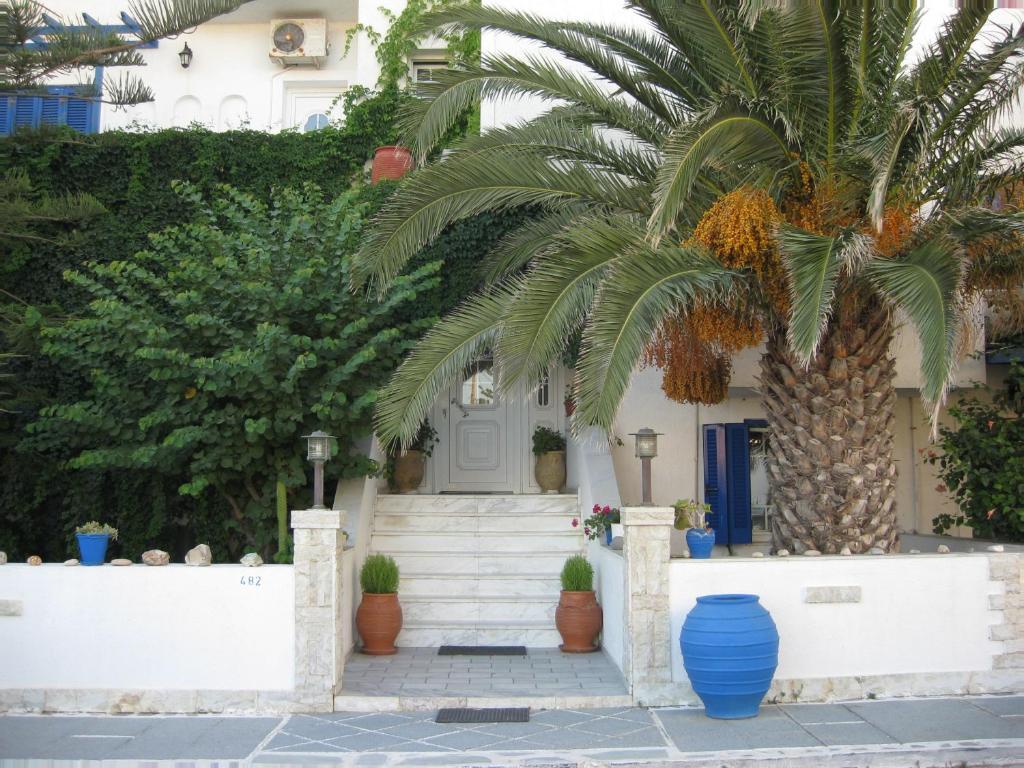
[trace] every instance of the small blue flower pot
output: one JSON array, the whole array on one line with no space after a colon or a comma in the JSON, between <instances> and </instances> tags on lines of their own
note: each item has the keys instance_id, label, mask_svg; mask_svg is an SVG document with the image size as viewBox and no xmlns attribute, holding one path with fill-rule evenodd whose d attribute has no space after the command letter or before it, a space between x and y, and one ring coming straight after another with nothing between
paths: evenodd
<instances>
[{"instance_id":1,"label":"small blue flower pot","mask_svg":"<svg viewBox=\"0 0 1024 768\"><path fill-rule=\"evenodd\" d=\"M691 528L686 531L686 538L687 546L690 552L691 558L702 559L710 558L715 541L715 534L714 530L703 530Z\"/></svg>"},{"instance_id":2,"label":"small blue flower pot","mask_svg":"<svg viewBox=\"0 0 1024 768\"><path fill-rule=\"evenodd\" d=\"M605 542L607 546L610 546L612 542L612 531L610 525L605 528Z\"/></svg>"},{"instance_id":3,"label":"small blue flower pot","mask_svg":"<svg viewBox=\"0 0 1024 768\"><path fill-rule=\"evenodd\" d=\"M98 566L104 564L106 553L108 547L110 536L107 534L87 534L77 533L76 536L80 553L80 564L86 566Z\"/></svg>"}]
</instances>

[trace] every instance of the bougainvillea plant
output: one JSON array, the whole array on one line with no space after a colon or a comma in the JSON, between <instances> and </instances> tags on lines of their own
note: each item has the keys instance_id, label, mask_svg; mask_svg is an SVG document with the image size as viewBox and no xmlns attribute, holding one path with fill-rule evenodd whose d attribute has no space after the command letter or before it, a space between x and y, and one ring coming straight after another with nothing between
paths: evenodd
<instances>
[{"instance_id":1,"label":"bougainvillea plant","mask_svg":"<svg viewBox=\"0 0 1024 768\"><path fill-rule=\"evenodd\" d=\"M617 524L621 522L621 513L619 508L614 508L608 505L594 504L591 513L583 522L585 537L589 540L596 540L602 537L612 524ZM575 517L572 521L572 527L577 528L581 521Z\"/></svg>"}]
</instances>

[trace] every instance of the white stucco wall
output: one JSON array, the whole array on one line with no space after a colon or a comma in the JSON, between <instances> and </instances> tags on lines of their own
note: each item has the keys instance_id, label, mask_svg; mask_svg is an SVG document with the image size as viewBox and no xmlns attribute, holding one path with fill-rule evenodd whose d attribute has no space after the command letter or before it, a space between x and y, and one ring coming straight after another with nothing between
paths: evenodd
<instances>
[{"instance_id":1,"label":"white stucco wall","mask_svg":"<svg viewBox=\"0 0 1024 768\"><path fill-rule=\"evenodd\" d=\"M979 671L992 670L993 656L1001 651L1000 644L990 640L990 625L1001 621L998 611L990 610L989 594L997 592L990 580L986 555L938 555L753 559L741 558L675 561L670 565L672 668L673 681L686 681L679 644L680 629L697 596L718 593L753 593L759 595L761 604L770 611L780 633L778 680ZM804 602L806 589L821 586L860 586L862 594L861 602L814 604Z\"/></svg>"},{"instance_id":2,"label":"white stucco wall","mask_svg":"<svg viewBox=\"0 0 1024 768\"><path fill-rule=\"evenodd\" d=\"M597 596L603 610L603 627L601 637L601 646L604 653L622 670L624 662L625 643L624 600L624 562L622 552L613 550L596 542L589 542L586 555L595 568Z\"/></svg>"},{"instance_id":3,"label":"white stucco wall","mask_svg":"<svg viewBox=\"0 0 1024 768\"><path fill-rule=\"evenodd\" d=\"M20 602L21 615L0 615L0 689L28 689L275 690L292 689L294 673L294 574L292 566L268 565L254 569L238 565L189 566L67 567L56 563L37 566L10 564L0 567L0 600Z\"/></svg>"}]
</instances>

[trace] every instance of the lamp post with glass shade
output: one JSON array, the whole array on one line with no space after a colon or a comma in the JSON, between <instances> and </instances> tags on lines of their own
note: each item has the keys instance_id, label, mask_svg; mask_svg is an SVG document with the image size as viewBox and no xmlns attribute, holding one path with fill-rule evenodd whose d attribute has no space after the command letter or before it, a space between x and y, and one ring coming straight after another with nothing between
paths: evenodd
<instances>
[{"instance_id":1,"label":"lamp post with glass shade","mask_svg":"<svg viewBox=\"0 0 1024 768\"><path fill-rule=\"evenodd\" d=\"M178 54L181 67L185 70L189 68L193 58L193 53L186 42L183 49Z\"/></svg>"},{"instance_id":2,"label":"lamp post with glass shade","mask_svg":"<svg viewBox=\"0 0 1024 768\"><path fill-rule=\"evenodd\" d=\"M651 459L657 456L657 438L662 433L656 433L653 429L645 427L640 429L637 433L631 433L635 438L635 456L641 460L642 482L642 506L653 506L651 484Z\"/></svg>"},{"instance_id":3,"label":"lamp post with glass shade","mask_svg":"<svg viewBox=\"0 0 1024 768\"><path fill-rule=\"evenodd\" d=\"M331 457L331 442L332 436L318 429L309 435L304 436L307 441L307 459L314 464L313 498L313 509L325 509L323 501L323 471L324 465Z\"/></svg>"}]
</instances>

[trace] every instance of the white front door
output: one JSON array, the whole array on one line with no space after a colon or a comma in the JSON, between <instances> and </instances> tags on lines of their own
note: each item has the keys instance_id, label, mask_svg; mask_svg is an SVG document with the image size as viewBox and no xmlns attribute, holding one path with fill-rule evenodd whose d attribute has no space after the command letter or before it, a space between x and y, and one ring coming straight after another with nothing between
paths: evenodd
<instances>
[{"instance_id":1,"label":"white front door","mask_svg":"<svg viewBox=\"0 0 1024 768\"><path fill-rule=\"evenodd\" d=\"M516 492L519 484L517 455L513 442L516 432L518 407L514 399L498 398L496 394L492 360L484 358L474 364L451 390L447 409L448 419L448 478L441 478L441 490L461 491Z\"/></svg>"}]
</instances>

